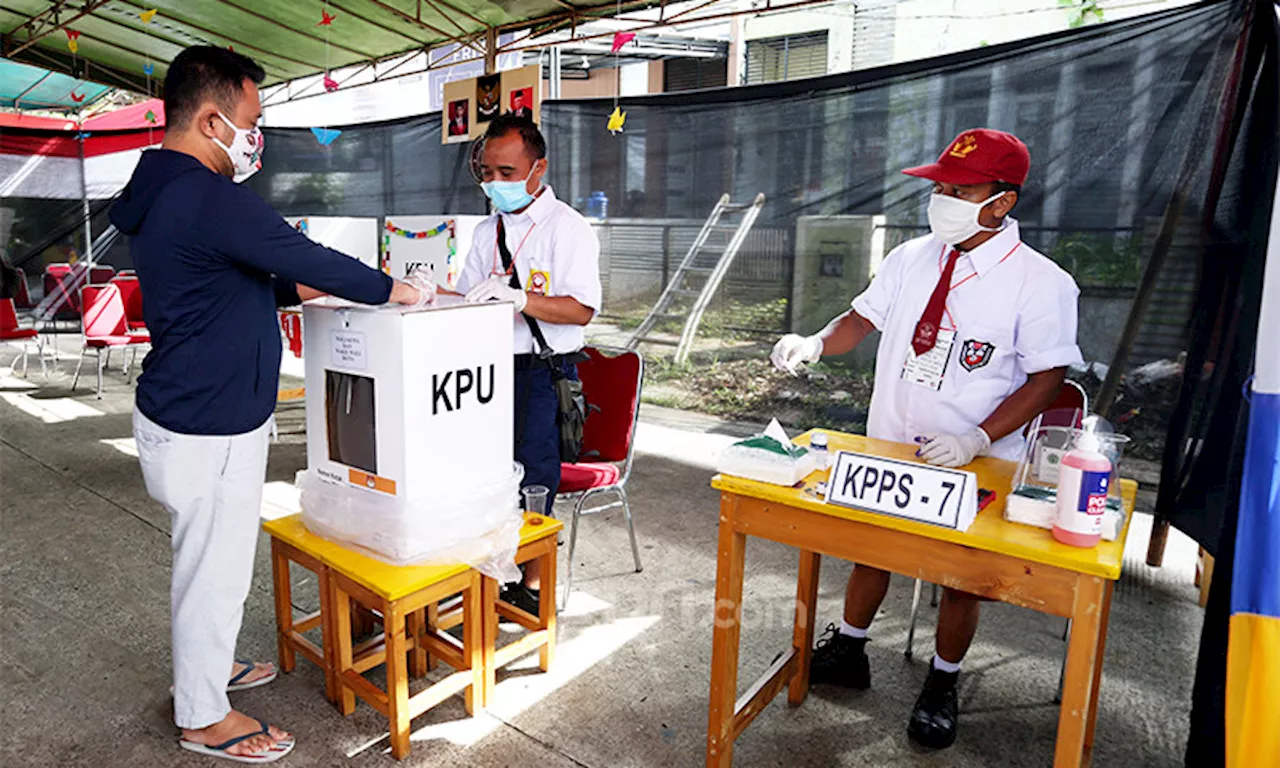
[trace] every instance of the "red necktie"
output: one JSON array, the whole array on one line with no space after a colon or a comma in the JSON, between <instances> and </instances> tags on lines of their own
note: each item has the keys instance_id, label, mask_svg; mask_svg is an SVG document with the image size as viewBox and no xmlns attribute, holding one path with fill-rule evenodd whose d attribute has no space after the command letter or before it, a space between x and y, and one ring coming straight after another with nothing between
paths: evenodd
<instances>
[{"instance_id":1,"label":"red necktie","mask_svg":"<svg viewBox=\"0 0 1280 768\"><path fill-rule=\"evenodd\" d=\"M912 348L917 356L924 355L935 346L955 265L960 255L959 250L953 249L950 255L920 320L916 327L912 343Z\"/></svg>"}]
</instances>

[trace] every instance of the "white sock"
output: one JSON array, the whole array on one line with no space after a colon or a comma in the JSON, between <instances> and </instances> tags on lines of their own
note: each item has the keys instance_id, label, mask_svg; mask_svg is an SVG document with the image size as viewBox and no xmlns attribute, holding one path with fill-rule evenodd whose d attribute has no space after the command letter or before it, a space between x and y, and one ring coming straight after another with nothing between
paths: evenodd
<instances>
[{"instance_id":1,"label":"white sock","mask_svg":"<svg viewBox=\"0 0 1280 768\"><path fill-rule=\"evenodd\" d=\"M867 636L867 629L855 627L842 619L839 632L842 635L857 639L865 639Z\"/></svg>"},{"instance_id":2,"label":"white sock","mask_svg":"<svg viewBox=\"0 0 1280 768\"><path fill-rule=\"evenodd\" d=\"M939 671L949 673L955 673L960 671L962 663L958 662L953 663L944 660L935 653L932 663L933 668Z\"/></svg>"}]
</instances>

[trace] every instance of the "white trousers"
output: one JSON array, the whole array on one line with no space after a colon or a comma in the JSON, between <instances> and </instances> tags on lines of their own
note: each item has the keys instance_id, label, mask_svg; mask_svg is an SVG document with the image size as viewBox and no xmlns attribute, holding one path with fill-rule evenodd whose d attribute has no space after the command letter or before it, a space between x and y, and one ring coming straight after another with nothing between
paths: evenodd
<instances>
[{"instance_id":1,"label":"white trousers","mask_svg":"<svg viewBox=\"0 0 1280 768\"><path fill-rule=\"evenodd\" d=\"M134 433L147 492L167 509L171 517L172 543L171 620L175 722L180 728L195 729L211 726L226 717L231 709L226 690L233 666L235 647L252 578L272 419L250 433L231 436L203 436L176 433L159 426L135 409L133 416Z\"/></svg>"}]
</instances>

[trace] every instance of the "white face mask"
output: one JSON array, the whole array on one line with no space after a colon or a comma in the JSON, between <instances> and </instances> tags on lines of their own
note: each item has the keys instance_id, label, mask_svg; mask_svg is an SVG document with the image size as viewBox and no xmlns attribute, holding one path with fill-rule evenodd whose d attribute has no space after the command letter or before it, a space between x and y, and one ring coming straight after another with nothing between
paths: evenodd
<instances>
[{"instance_id":1,"label":"white face mask","mask_svg":"<svg viewBox=\"0 0 1280 768\"><path fill-rule=\"evenodd\" d=\"M982 232L998 232L1001 228L989 228L982 225L979 220L980 211L988 204L1007 193L1001 192L979 203L969 202L958 198L937 193L932 194L928 209L928 218L932 232L937 238L950 245L957 245Z\"/></svg>"},{"instance_id":2,"label":"white face mask","mask_svg":"<svg viewBox=\"0 0 1280 768\"><path fill-rule=\"evenodd\" d=\"M215 135L212 139L228 156L233 165L234 171L233 181L238 184L246 180L256 173L262 167L262 156L264 148L264 138L261 130L258 126L248 129L240 129L225 116L219 113L219 117L234 131L234 137L230 146L223 144Z\"/></svg>"}]
</instances>

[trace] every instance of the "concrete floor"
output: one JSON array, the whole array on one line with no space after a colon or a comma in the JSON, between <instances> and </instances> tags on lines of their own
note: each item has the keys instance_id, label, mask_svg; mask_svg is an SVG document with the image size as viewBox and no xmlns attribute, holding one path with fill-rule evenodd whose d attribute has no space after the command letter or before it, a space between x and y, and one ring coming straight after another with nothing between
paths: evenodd
<instances>
[{"instance_id":1,"label":"concrete floor","mask_svg":"<svg viewBox=\"0 0 1280 768\"><path fill-rule=\"evenodd\" d=\"M63 360L49 382L0 377L0 575L5 586L0 623L0 671L7 736L0 744L0 766L194 766L218 763L178 750L171 715L168 638L169 520L145 493L130 437L131 388L117 369L108 374L105 398L94 398L92 377L69 397L71 361ZM715 454L739 429L712 419L646 407L631 493L646 569L632 574L625 529L616 513L591 519L582 527L574 595L562 620L558 664L547 676L526 667L501 676L493 711L469 721L456 698L415 720L410 766L693 766L703 761L718 498L708 485ZM898 579L872 632L873 691L859 693L815 690L805 705L793 710L777 699L736 743L739 766L1049 766L1058 712L1053 700L1064 647L1061 620L1002 605L984 606L984 620L962 676L960 740L947 752L925 755L909 745L904 726L930 658L933 616L923 610L913 661L903 657L911 583ZM1134 526L1126 572L1116 592L1097 732L1095 765L1181 766L1201 613L1192 584L1195 545L1174 533L1164 569L1141 565L1150 519L1140 515ZM286 766L391 766L384 721L364 703L345 720L323 699L321 675L302 660L297 671L266 687L233 695L233 706L293 730L299 744ZM741 681L746 686L789 642L797 556L785 547L752 541L748 552ZM264 540L240 638L240 654L266 660L276 658L270 572ZM301 406L280 410L281 440L271 451L268 498L287 507L293 473L305 465ZM838 619L847 564L824 562L819 615L822 622ZM314 579L294 573L298 608L315 607ZM0 346L0 363L9 363L15 350Z\"/></svg>"}]
</instances>

